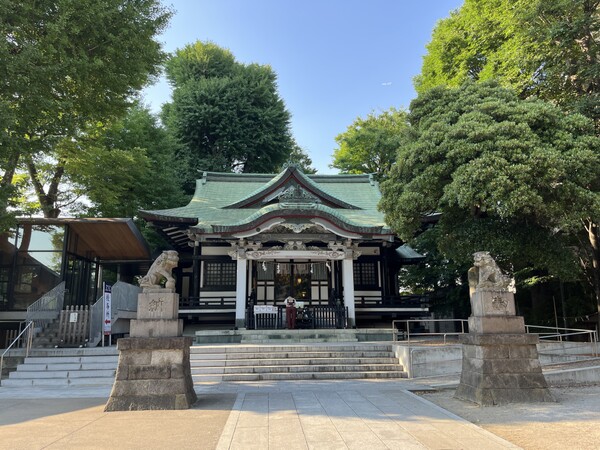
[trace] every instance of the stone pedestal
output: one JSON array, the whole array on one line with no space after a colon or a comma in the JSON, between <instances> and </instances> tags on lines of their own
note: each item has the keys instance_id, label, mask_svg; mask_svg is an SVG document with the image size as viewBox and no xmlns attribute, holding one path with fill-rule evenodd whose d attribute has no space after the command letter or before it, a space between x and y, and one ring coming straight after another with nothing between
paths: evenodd
<instances>
[{"instance_id":1,"label":"stone pedestal","mask_svg":"<svg viewBox=\"0 0 600 450\"><path fill-rule=\"evenodd\" d=\"M499 333L495 334L468 334L463 336L461 341L463 345L463 359L460 383L455 393L455 397L477 403L483 406L517 403L554 401L542 372L537 350L538 336L524 333L514 334Z\"/></svg>"},{"instance_id":2,"label":"stone pedestal","mask_svg":"<svg viewBox=\"0 0 600 450\"><path fill-rule=\"evenodd\" d=\"M105 411L152 410L166 410L187 409L191 407L197 399L192 382L190 366L190 347L193 338L185 337L165 337L163 338L126 338L118 340L119 360L115 381Z\"/></svg>"},{"instance_id":3,"label":"stone pedestal","mask_svg":"<svg viewBox=\"0 0 600 450\"><path fill-rule=\"evenodd\" d=\"M192 381L190 366L190 348L193 338L181 337L183 327L182 320L178 319L178 295L169 289L155 288L146 288L138 296L137 320L131 320L130 337L118 340L119 359L115 382L105 411L169 409L188 409L197 400Z\"/></svg>"},{"instance_id":4,"label":"stone pedestal","mask_svg":"<svg viewBox=\"0 0 600 450\"><path fill-rule=\"evenodd\" d=\"M516 315L513 291L507 289L482 287L478 287L471 292L472 314L469 318L469 334L462 336L463 354L461 379L455 397L485 406L513 403L539 402L554 401L542 372L536 345L539 340L538 335L526 334L523 318Z\"/></svg>"},{"instance_id":5,"label":"stone pedestal","mask_svg":"<svg viewBox=\"0 0 600 450\"><path fill-rule=\"evenodd\" d=\"M183 332L183 321L178 318L178 309L179 295L171 292L165 289L157 289L149 290L147 289L138 295L138 304L137 319L131 320L130 327L130 337L168 337L181 336Z\"/></svg>"}]
</instances>

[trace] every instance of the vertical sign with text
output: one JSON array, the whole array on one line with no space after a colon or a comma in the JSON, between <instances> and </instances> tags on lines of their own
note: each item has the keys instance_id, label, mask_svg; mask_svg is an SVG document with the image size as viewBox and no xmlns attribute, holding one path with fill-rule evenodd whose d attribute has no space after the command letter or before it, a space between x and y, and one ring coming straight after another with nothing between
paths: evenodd
<instances>
[{"instance_id":1,"label":"vertical sign with text","mask_svg":"<svg viewBox=\"0 0 600 450\"><path fill-rule=\"evenodd\" d=\"M111 335L111 312L112 290L112 285L107 283L103 283L103 298L104 310L103 327L104 335Z\"/></svg>"}]
</instances>

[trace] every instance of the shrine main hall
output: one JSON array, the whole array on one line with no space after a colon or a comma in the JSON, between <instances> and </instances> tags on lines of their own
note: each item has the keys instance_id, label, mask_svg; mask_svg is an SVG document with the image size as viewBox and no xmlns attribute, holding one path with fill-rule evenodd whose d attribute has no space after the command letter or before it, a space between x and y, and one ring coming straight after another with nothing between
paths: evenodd
<instances>
[{"instance_id":1,"label":"shrine main hall","mask_svg":"<svg viewBox=\"0 0 600 450\"><path fill-rule=\"evenodd\" d=\"M293 164L278 174L245 174L205 172L197 182L194 196L187 205L170 209L140 211L140 215L154 226L179 253L180 263L174 272L180 297L180 316L188 323L228 325L239 328L254 327L252 312L281 309L285 298L291 296L317 319L310 326L348 328L367 326L378 321L389 326L391 319L405 319L428 314L425 299L419 296L400 295L398 273L404 265L418 263L423 257L400 241L385 222L383 215L377 208L381 195L378 184L371 175L306 175Z\"/></svg>"}]
</instances>

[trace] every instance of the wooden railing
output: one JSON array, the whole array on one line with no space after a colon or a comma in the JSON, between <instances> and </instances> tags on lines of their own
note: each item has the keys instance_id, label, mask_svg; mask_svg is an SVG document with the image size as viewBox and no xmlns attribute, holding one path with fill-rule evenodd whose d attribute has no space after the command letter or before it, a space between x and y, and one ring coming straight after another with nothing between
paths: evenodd
<instances>
[{"instance_id":1,"label":"wooden railing","mask_svg":"<svg viewBox=\"0 0 600 450\"><path fill-rule=\"evenodd\" d=\"M255 314L253 305L246 309L246 329L285 329L283 321L283 312L286 308L278 305L276 308L277 313L261 313Z\"/></svg>"},{"instance_id":2,"label":"wooden railing","mask_svg":"<svg viewBox=\"0 0 600 450\"><path fill-rule=\"evenodd\" d=\"M427 308L429 305L429 299L427 296L417 295L402 295L398 296L355 296L355 307L366 308L372 307L373 308L387 308L391 309L414 308Z\"/></svg>"},{"instance_id":3,"label":"wooden railing","mask_svg":"<svg viewBox=\"0 0 600 450\"><path fill-rule=\"evenodd\" d=\"M58 337L60 341L60 346L70 347L83 346L87 344L89 337L89 317L90 311L88 305L80 306L68 306L60 312L58 331Z\"/></svg>"},{"instance_id":4,"label":"wooden railing","mask_svg":"<svg viewBox=\"0 0 600 450\"><path fill-rule=\"evenodd\" d=\"M216 296L214 297L181 297L179 301L179 307L181 311L183 309L188 310L192 309L196 310L217 309L235 309L236 305L236 296Z\"/></svg>"},{"instance_id":5,"label":"wooden railing","mask_svg":"<svg viewBox=\"0 0 600 450\"><path fill-rule=\"evenodd\" d=\"M307 307L297 309L296 328L301 329L324 329L347 328L347 323L348 311L346 307L318 306L305 306ZM254 306L246 308L246 329L285 329L285 323L283 322L285 306L276 306L276 313L255 313Z\"/></svg>"}]
</instances>

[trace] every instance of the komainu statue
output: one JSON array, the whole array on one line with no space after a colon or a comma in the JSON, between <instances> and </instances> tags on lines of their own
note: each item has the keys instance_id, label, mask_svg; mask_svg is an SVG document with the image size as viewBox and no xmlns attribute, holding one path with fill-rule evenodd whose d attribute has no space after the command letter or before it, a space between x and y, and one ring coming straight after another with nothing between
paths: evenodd
<instances>
[{"instance_id":1,"label":"komainu statue","mask_svg":"<svg viewBox=\"0 0 600 450\"><path fill-rule=\"evenodd\" d=\"M139 285L143 288L156 288L161 287L160 284L163 279L166 279L165 288L174 291L175 285L175 280L171 273L173 268L178 265L178 252L173 250L163 251L162 253L153 263L145 276L139 278Z\"/></svg>"},{"instance_id":2,"label":"komainu statue","mask_svg":"<svg viewBox=\"0 0 600 450\"><path fill-rule=\"evenodd\" d=\"M515 288L514 279L503 274L499 267L489 252L476 252L474 255L474 266L468 272L469 285L471 293L478 289L484 289L503 290L515 293Z\"/></svg>"}]
</instances>

